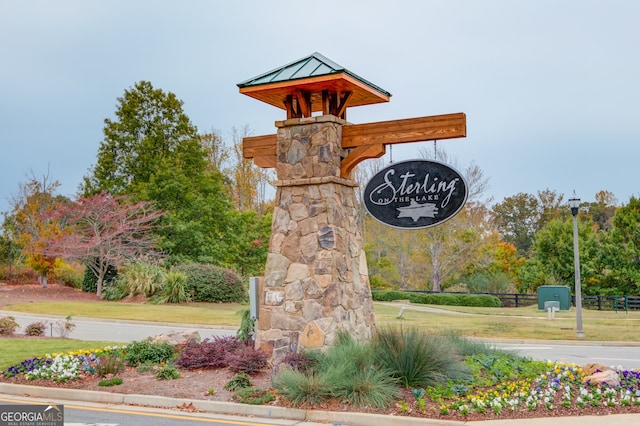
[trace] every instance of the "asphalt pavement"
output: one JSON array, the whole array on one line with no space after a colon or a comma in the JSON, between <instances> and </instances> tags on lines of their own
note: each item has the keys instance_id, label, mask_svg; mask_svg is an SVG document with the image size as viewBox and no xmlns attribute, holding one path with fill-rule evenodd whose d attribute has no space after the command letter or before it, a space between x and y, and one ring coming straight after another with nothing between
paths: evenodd
<instances>
[{"instance_id":1,"label":"asphalt pavement","mask_svg":"<svg viewBox=\"0 0 640 426\"><path fill-rule=\"evenodd\" d=\"M559 426L563 426L640 425L640 414L632 414L601 416L557 417L510 420L492 420L477 422L410 418L349 412L329 412L318 410L307 410L268 406L258 406L211 401L185 400L148 395L132 395L69 389L57 389L0 383L0 397L9 398L25 395L58 403L71 400L75 405L89 404L98 404L121 407L142 406L160 409L172 409L184 403L193 403L196 408L202 411L198 415L221 413L231 414L246 417L265 419L274 418L294 420L298 426L326 423L343 426L400 426L429 425L458 426L463 425L490 426ZM75 339L123 342L138 341L167 331L197 330L202 339L218 335L235 335L236 327L224 327L131 321L124 321L83 318L71 318L76 326L70 336ZM21 327L37 321L46 321L50 324L64 320L63 317L5 311L0 311L0 317L9 315L14 317ZM496 344L510 345L509 341ZM603 346L604 342L598 342L596 346ZM553 342L557 345L563 342Z\"/></svg>"},{"instance_id":2,"label":"asphalt pavement","mask_svg":"<svg viewBox=\"0 0 640 426\"><path fill-rule=\"evenodd\" d=\"M234 335L238 327L201 325L195 324L190 325L160 322L152 322L87 318L73 317L70 321L76 325L68 337L79 340L94 340L120 342L125 343L142 340L166 332L175 331L196 330L200 335L201 339L210 338L217 336ZM56 328L56 323L65 321L65 317L42 314L32 314L9 311L0 311L0 317L13 316L21 329L34 322L44 321L47 325L47 335L54 337L59 337Z\"/></svg>"}]
</instances>

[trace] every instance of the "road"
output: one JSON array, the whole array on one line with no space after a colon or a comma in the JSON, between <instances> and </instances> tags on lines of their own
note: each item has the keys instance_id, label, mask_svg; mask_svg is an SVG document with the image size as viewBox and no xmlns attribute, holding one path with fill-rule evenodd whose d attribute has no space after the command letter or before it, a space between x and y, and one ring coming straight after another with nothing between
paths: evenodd
<instances>
[{"instance_id":1,"label":"road","mask_svg":"<svg viewBox=\"0 0 640 426\"><path fill-rule=\"evenodd\" d=\"M283 419L251 418L209 413L192 413L156 408L117 406L110 406L85 403L81 405L72 401L58 400L54 403L64 405L64 426L127 426L131 425L142 426L193 426L206 424L216 426L328 426L315 423ZM51 404L52 400L16 397L0 398L0 405L15 405L38 404L47 405Z\"/></svg>"},{"instance_id":2,"label":"road","mask_svg":"<svg viewBox=\"0 0 640 426\"><path fill-rule=\"evenodd\" d=\"M622 346L607 344L590 344L587 342L570 343L566 342L559 342L562 344L548 343L535 343L527 342L518 344L512 343L494 343L497 347L509 350L514 350L520 355L525 356L529 356L535 359L542 360L560 361L582 365L596 362L611 366L621 366L627 369L635 369L640 368L640 346Z\"/></svg>"},{"instance_id":3,"label":"road","mask_svg":"<svg viewBox=\"0 0 640 426\"><path fill-rule=\"evenodd\" d=\"M112 320L105 320L86 318L72 318L71 320L76 326L68 337L80 340L95 340L121 342L141 341L148 337L171 331L196 330L200 335L201 339L210 338L215 336L234 335L237 329L233 327L174 324L160 322L156 323L134 321ZM64 321L64 317L39 314L30 314L7 311L0 311L0 317L13 316L21 329L34 322L44 321L48 322L47 334L57 337L55 325L56 321Z\"/></svg>"}]
</instances>

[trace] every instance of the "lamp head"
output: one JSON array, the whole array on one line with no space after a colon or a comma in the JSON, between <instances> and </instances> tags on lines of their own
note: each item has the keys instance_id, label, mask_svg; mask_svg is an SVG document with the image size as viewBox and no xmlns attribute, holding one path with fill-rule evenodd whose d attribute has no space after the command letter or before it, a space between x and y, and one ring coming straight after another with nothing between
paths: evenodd
<instances>
[{"instance_id":1,"label":"lamp head","mask_svg":"<svg viewBox=\"0 0 640 426\"><path fill-rule=\"evenodd\" d=\"M577 197L575 191L574 191L571 198L568 201L569 206L571 210L573 216L576 216L578 212L579 205L581 200Z\"/></svg>"}]
</instances>

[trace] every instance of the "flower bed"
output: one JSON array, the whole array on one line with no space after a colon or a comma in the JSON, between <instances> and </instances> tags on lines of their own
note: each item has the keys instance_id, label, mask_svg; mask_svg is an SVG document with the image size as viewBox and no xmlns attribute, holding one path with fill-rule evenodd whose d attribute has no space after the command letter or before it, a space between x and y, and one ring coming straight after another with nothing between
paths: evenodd
<instances>
[{"instance_id":1,"label":"flower bed","mask_svg":"<svg viewBox=\"0 0 640 426\"><path fill-rule=\"evenodd\" d=\"M15 377L21 375L28 380L50 380L54 382L66 382L70 380L78 380L82 374L95 374L98 366L105 355L123 356L123 348L114 347L96 348L95 349L74 351L63 354L47 354L43 357L38 357L26 360L17 365L9 367L3 374L4 377Z\"/></svg>"},{"instance_id":2,"label":"flower bed","mask_svg":"<svg viewBox=\"0 0 640 426\"><path fill-rule=\"evenodd\" d=\"M471 366L473 377L423 389L406 389L390 408L374 410L370 407L356 407L336 401L307 408L337 411L357 411L418 417L457 420L472 420L497 419L640 412L640 372L614 368L620 378L620 384L612 386L606 384L596 385L585 381L586 373L578 365L535 361L525 358L507 356L491 358L469 357L467 364ZM110 356L124 357L127 348L108 347L61 354L48 354L43 357L29 359L7 369L2 374L4 382L32 383L42 386L69 387L96 389L101 361ZM216 384L210 372L197 371L193 372L181 369L181 374L185 375L183 388L191 390L191 399L211 399L233 401L233 393L224 394L223 384L231 379L220 371L220 381ZM127 382L139 379L132 367L122 371L124 385L113 386L109 391L127 393ZM276 400L268 404L287 406L291 405L279 394ZM151 385L157 395L172 396L163 394L163 387ZM267 388L269 371L263 373L264 380L259 383ZM167 387L175 391L177 380Z\"/></svg>"}]
</instances>

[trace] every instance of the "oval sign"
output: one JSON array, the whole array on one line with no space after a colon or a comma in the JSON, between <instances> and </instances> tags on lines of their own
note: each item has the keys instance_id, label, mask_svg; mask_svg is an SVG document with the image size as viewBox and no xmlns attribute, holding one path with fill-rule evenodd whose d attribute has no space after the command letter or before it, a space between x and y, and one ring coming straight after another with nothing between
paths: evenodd
<instances>
[{"instance_id":1,"label":"oval sign","mask_svg":"<svg viewBox=\"0 0 640 426\"><path fill-rule=\"evenodd\" d=\"M462 175L452 168L442 163L425 160L410 160L392 164L374 175L367 184L364 190L363 197L367 211L376 219L383 223L394 227L406 229L416 229L425 228L437 225L451 218L461 210L467 199L467 185Z\"/></svg>"}]
</instances>

